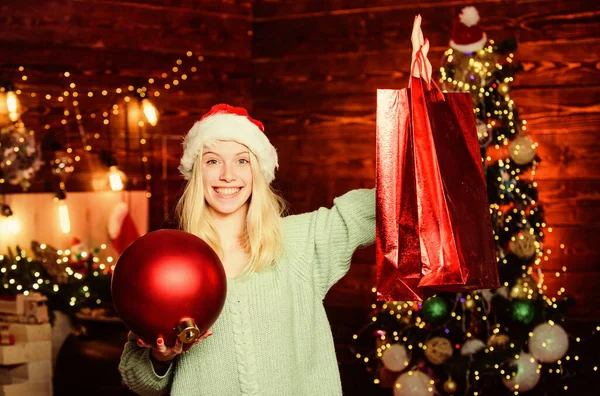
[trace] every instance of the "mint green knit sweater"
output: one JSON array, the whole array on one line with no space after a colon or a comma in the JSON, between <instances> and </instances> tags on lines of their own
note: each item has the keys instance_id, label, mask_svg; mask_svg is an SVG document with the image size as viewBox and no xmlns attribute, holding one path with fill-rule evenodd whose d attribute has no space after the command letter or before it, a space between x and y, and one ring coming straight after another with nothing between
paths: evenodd
<instances>
[{"instance_id":1,"label":"mint green knit sweater","mask_svg":"<svg viewBox=\"0 0 600 396\"><path fill-rule=\"evenodd\" d=\"M270 271L252 274L247 280L229 279L226 302L220 317L210 329L215 333L191 350L178 356L164 376L157 375L153 368L148 349L138 347L134 339L126 344L119 367L124 383L140 395L160 395L170 393L174 396L337 396L343 394L331 330L323 305L323 299L330 288L348 272L352 255L357 248L373 244L375 240L375 190L360 189L351 191L335 199L332 209L321 208L313 212L285 217L283 221L285 248L283 259Z\"/></svg>"}]
</instances>

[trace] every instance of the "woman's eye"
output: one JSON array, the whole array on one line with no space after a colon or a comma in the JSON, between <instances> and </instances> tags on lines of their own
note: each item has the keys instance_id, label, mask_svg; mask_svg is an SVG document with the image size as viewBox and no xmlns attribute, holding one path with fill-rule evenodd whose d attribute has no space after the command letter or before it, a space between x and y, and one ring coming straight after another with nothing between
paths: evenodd
<instances>
[{"instance_id":1,"label":"woman's eye","mask_svg":"<svg viewBox=\"0 0 600 396\"><path fill-rule=\"evenodd\" d=\"M208 164L217 164L217 160L215 159L211 159L206 162Z\"/></svg>"},{"instance_id":2,"label":"woman's eye","mask_svg":"<svg viewBox=\"0 0 600 396\"><path fill-rule=\"evenodd\" d=\"M242 164L247 164L250 162L246 159L241 159L238 161Z\"/></svg>"}]
</instances>

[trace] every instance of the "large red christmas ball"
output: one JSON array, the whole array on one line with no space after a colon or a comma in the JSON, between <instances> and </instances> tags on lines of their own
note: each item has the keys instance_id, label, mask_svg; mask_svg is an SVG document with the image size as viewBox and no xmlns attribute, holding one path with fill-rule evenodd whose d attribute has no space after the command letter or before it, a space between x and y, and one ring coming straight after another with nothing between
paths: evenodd
<instances>
[{"instance_id":1,"label":"large red christmas ball","mask_svg":"<svg viewBox=\"0 0 600 396\"><path fill-rule=\"evenodd\" d=\"M159 336L164 338L166 345L173 346L178 336L184 342L190 342L210 328L222 311L226 296L227 278L222 264L217 254L206 242L192 234L177 230L158 230L143 235L126 248L119 258L115 267L111 283L113 303L118 314L131 331L148 343L154 344ZM189 325L195 323L198 329L190 329ZM187 341L181 334L183 330L187 333Z\"/></svg>"}]
</instances>

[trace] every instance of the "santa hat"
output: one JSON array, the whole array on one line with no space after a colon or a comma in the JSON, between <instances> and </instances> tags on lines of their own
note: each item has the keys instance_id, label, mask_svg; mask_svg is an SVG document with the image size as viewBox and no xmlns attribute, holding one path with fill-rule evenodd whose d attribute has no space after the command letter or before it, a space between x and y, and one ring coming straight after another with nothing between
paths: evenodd
<instances>
[{"instance_id":1,"label":"santa hat","mask_svg":"<svg viewBox=\"0 0 600 396\"><path fill-rule=\"evenodd\" d=\"M487 41L487 36L478 25L480 18L478 11L474 6L468 6L463 8L459 16L454 20L452 34L452 38L449 44L455 50L465 53L474 52L480 50L484 46Z\"/></svg>"},{"instance_id":2,"label":"santa hat","mask_svg":"<svg viewBox=\"0 0 600 396\"><path fill-rule=\"evenodd\" d=\"M126 248L140 236L132 217L128 206L124 202L120 202L115 207L109 217L107 226L109 237L112 242L115 249L120 255Z\"/></svg>"},{"instance_id":3,"label":"santa hat","mask_svg":"<svg viewBox=\"0 0 600 396\"><path fill-rule=\"evenodd\" d=\"M218 140L231 140L243 144L259 158L264 176L268 183L273 182L275 170L278 166L278 159L276 151L265 134L263 123L250 117L246 109L225 104L220 104L212 107L210 111L203 116L192 127L185 138L183 144L183 155L178 168L186 180L189 180L192 174L192 169L198 155L206 142Z\"/></svg>"}]
</instances>

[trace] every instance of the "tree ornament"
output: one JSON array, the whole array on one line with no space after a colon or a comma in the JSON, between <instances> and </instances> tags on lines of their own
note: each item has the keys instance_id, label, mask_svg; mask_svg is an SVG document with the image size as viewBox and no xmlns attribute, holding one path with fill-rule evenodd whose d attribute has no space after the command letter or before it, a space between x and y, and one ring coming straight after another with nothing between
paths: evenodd
<instances>
[{"instance_id":1,"label":"tree ornament","mask_svg":"<svg viewBox=\"0 0 600 396\"><path fill-rule=\"evenodd\" d=\"M445 299L441 297L436 295L429 298L422 303L421 314L423 319L427 322L437 322L442 321L446 319L449 313L449 308L447 303Z\"/></svg>"},{"instance_id":2,"label":"tree ornament","mask_svg":"<svg viewBox=\"0 0 600 396\"><path fill-rule=\"evenodd\" d=\"M511 316L514 321L519 322L526 325L530 324L533 320L535 316L535 310L533 302L530 300L513 300L511 303Z\"/></svg>"},{"instance_id":3,"label":"tree ornament","mask_svg":"<svg viewBox=\"0 0 600 396\"><path fill-rule=\"evenodd\" d=\"M529 350L536 359L543 363L553 363L565 356L568 350L569 344L568 336L564 329L558 324L543 323L535 327L529 340Z\"/></svg>"},{"instance_id":4,"label":"tree ornament","mask_svg":"<svg viewBox=\"0 0 600 396\"><path fill-rule=\"evenodd\" d=\"M373 335L375 338L376 349L382 348L382 346L386 344L386 335L387 335L386 331L380 329L373 331Z\"/></svg>"},{"instance_id":5,"label":"tree ornament","mask_svg":"<svg viewBox=\"0 0 600 396\"><path fill-rule=\"evenodd\" d=\"M394 396L434 396L434 381L426 374L421 371L408 371L408 372L401 374L396 381L394 385Z\"/></svg>"},{"instance_id":6,"label":"tree ornament","mask_svg":"<svg viewBox=\"0 0 600 396\"><path fill-rule=\"evenodd\" d=\"M111 287L114 306L118 314L131 331L141 337L145 342L155 344L157 337L163 337L165 345L173 346L177 337L184 343L191 343L212 326L220 314L225 303L227 288L227 280L223 266L218 256L208 244L193 234L177 230L164 229L148 233L139 238L126 248L119 258L113 274Z\"/></svg>"},{"instance_id":7,"label":"tree ornament","mask_svg":"<svg viewBox=\"0 0 600 396\"><path fill-rule=\"evenodd\" d=\"M503 377L503 383L508 389L513 391L526 392L534 388L540 380L540 371L538 367L538 363L532 355L525 353L521 353L518 359L514 359L512 362L517 366L516 371L517 369L516 375L512 376L509 378Z\"/></svg>"},{"instance_id":8,"label":"tree ornament","mask_svg":"<svg viewBox=\"0 0 600 396\"><path fill-rule=\"evenodd\" d=\"M26 191L31 185L30 180L39 169L42 164L41 157L41 151L35 140L35 135L33 131L26 128L23 123L19 122L0 129L0 173L5 180L14 185L21 185L21 188Z\"/></svg>"},{"instance_id":9,"label":"tree ornament","mask_svg":"<svg viewBox=\"0 0 600 396\"><path fill-rule=\"evenodd\" d=\"M466 356L470 356L477 353L478 352L485 348L485 344L482 340L478 339L472 339L465 341L465 342L461 348L460 353L461 355Z\"/></svg>"},{"instance_id":10,"label":"tree ornament","mask_svg":"<svg viewBox=\"0 0 600 396\"><path fill-rule=\"evenodd\" d=\"M487 40L487 36L478 25L480 18L478 11L474 6L467 6L462 9L458 17L454 20L452 32L452 38L449 43L450 47L460 52L469 54L478 51L483 48Z\"/></svg>"},{"instance_id":11,"label":"tree ornament","mask_svg":"<svg viewBox=\"0 0 600 396\"><path fill-rule=\"evenodd\" d=\"M536 241L535 237L529 232L529 228L521 232L517 235L513 237L509 243L508 249L514 254L519 257L523 259L531 259L535 255L537 250Z\"/></svg>"},{"instance_id":12,"label":"tree ornament","mask_svg":"<svg viewBox=\"0 0 600 396\"><path fill-rule=\"evenodd\" d=\"M453 353L453 349L452 345L448 339L444 337L433 337L426 342L426 347L424 353L426 357L429 362L435 365L440 365L444 363L451 357Z\"/></svg>"},{"instance_id":13,"label":"tree ornament","mask_svg":"<svg viewBox=\"0 0 600 396\"><path fill-rule=\"evenodd\" d=\"M489 338L487 343L488 347L492 347L497 350L502 350L506 349L509 343L510 339L508 335L499 333L497 334L492 334Z\"/></svg>"},{"instance_id":14,"label":"tree ornament","mask_svg":"<svg viewBox=\"0 0 600 396\"><path fill-rule=\"evenodd\" d=\"M464 304L466 309L472 310L475 308L476 304L475 305L475 300L471 298L467 298L469 299L466 299Z\"/></svg>"},{"instance_id":15,"label":"tree ornament","mask_svg":"<svg viewBox=\"0 0 600 396\"><path fill-rule=\"evenodd\" d=\"M60 150L54 152L54 159L50 161L50 164L52 169L52 173L60 178L62 182L65 182L70 175L74 170L74 160L66 151Z\"/></svg>"},{"instance_id":16,"label":"tree ornament","mask_svg":"<svg viewBox=\"0 0 600 396\"><path fill-rule=\"evenodd\" d=\"M503 96L507 95L509 93L510 89L509 85L506 83L500 83L498 86L498 92Z\"/></svg>"},{"instance_id":17,"label":"tree ornament","mask_svg":"<svg viewBox=\"0 0 600 396\"><path fill-rule=\"evenodd\" d=\"M536 155L536 151L534 142L528 137L524 135L520 134L513 140L509 146L509 151L511 159L518 165L525 165L531 163L535 159Z\"/></svg>"},{"instance_id":18,"label":"tree ornament","mask_svg":"<svg viewBox=\"0 0 600 396\"><path fill-rule=\"evenodd\" d=\"M409 365L410 359L408 356L406 348L403 344L395 343L388 348L384 349L381 359L385 367L390 371L399 372L405 369Z\"/></svg>"},{"instance_id":19,"label":"tree ornament","mask_svg":"<svg viewBox=\"0 0 600 396\"><path fill-rule=\"evenodd\" d=\"M447 381L443 384L443 388L445 392L452 395L452 394L456 393L457 389L457 384L450 376Z\"/></svg>"},{"instance_id":20,"label":"tree ornament","mask_svg":"<svg viewBox=\"0 0 600 396\"><path fill-rule=\"evenodd\" d=\"M532 299L537 298L539 294L535 282L531 276L525 277L519 277L516 282L514 286L511 288L510 295L512 299L528 299L530 295Z\"/></svg>"},{"instance_id":21,"label":"tree ornament","mask_svg":"<svg viewBox=\"0 0 600 396\"><path fill-rule=\"evenodd\" d=\"M493 136L491 129L488 127L488 123L477 118L476 121L476 126L479 144L483 148L487 147L492 142Z\"/></svg>"}]
</instances>

